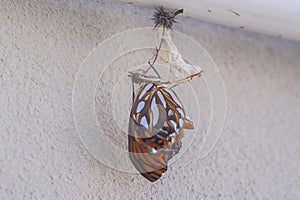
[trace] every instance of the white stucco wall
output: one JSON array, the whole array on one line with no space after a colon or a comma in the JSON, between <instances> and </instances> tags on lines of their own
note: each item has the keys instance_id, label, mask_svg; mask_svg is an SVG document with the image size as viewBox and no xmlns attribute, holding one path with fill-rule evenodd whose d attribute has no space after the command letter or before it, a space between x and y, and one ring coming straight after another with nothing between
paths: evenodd
<instances>
[{"instance_id":1,"label":"white stucco wall","mask_svg":"<svg viewBox=\"0 0 300 200\"><path fill-rule=\"evenodd\" d=\"M199 151L197 143L201 138L197 137L190 150L171 166L166 174L156 184L151 184L137 174L127 174L107 168L89 154L77 136L72 117L72 89L76 73L83 60L96 45L113 34L133 28L151 26L152 11L112 1L53 1L49 3L39 3L42 1L12 1L6 0L0 2L0 128L0 199L273 199L298 199L300 195L300 123L300 43L210 24L192 19L180 17L176 29L192 37L204 46L217 64L223 76L227 97L227 117L223 133L216 147L206 159L200 160L194 159Z\"/></svg>"}]
</instances>

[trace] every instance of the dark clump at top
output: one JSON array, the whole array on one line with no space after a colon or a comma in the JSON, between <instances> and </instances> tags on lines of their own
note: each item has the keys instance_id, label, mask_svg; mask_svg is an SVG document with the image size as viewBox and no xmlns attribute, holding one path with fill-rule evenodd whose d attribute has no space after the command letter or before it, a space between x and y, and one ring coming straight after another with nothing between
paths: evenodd
<instances>
[{"instance_id":1,"label":"dark clump at top","mask_svg":"<svg viewBox=\"0 0 300 200\"><path fill-rule=\"evenodd\" d=\"M163 26L163 28L172 29L173 23L176 23L175 17L179 14L183 13L183 9L172 11L167 10L162 6L156 8L154 13L153 16L152 21L153 19L155 24L154 28L158 27Z\"/></svg>"}]
</instances>

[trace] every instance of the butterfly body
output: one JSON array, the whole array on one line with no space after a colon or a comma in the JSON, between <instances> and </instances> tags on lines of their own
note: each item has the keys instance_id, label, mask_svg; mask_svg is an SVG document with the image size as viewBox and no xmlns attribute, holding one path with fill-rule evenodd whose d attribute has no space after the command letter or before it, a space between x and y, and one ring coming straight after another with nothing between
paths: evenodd
<instances>
[{"instance_id":1,"label":"butterfly body","mask_svg":"<svg viewBox=\"0 0 300 200\"><path fill-rule=\"evenodd\" d=\"M175 155L178 153L182 145L182 139L184 135L184 129L194 129L192 122L186 119L185 111L179 99L173 90L157 84L149 83L143 83L140 87L131 109L130 116L128 140L129 154L130 160L138 171L146 178L150 181L153 182L160 178L163 173L167 170L168 161Z\"/></svg>"}]
</instances>

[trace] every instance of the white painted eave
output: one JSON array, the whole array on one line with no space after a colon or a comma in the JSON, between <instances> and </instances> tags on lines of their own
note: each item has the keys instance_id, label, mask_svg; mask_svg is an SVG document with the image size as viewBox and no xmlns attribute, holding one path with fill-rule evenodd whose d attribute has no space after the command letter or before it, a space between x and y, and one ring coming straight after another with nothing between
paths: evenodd
<instances>
[{"instance_id":1,"label":"white painted eave","mask_svg":"<svg viewBox=\"0 0 300 200\"><path fill-rule=\"evenodd\" d=\"M178 0L159 0L155 1L143 0L120 0L122 1L136 5L151 8L163 5L168 8L173 9L184 8L184 15L205 21L228 26L265 34L270 35L277 36L289 39L300 41L300 0L289 0L285 1L279 0L250 0L246 1L232 0L190 0L186 1Z\"/></svg>"}]
</instances>

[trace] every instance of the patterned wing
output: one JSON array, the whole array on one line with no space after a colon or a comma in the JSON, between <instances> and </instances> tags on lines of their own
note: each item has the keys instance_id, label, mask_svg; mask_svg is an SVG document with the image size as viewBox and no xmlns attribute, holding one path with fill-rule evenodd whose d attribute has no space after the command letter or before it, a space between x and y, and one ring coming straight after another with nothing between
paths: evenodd
<instances>
[{"instance_id":1,"label":"patterned wing","mask_svg":"<svg viewBox=\"0 0 300 200\"><path fill-rule=\"evenodd\" d=\"M129 155L132 162L136 169L146 178L150 181L153 182L160 178L162 174L166 171L168 162L172 157L178 153L182 145L181 140L184 134L184 128L193 128L192 122L187 120L185 116L185 112L181 103L173 90L157 85L150 83L141 85L138 93L131 110L130 116L128 142Z\"/></svg>"}]
</instances>

